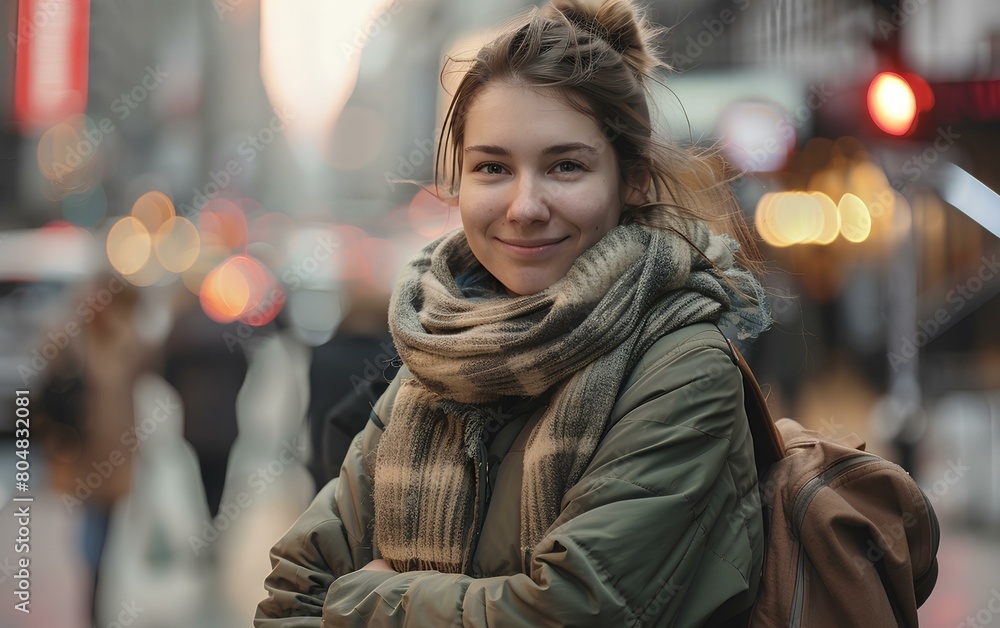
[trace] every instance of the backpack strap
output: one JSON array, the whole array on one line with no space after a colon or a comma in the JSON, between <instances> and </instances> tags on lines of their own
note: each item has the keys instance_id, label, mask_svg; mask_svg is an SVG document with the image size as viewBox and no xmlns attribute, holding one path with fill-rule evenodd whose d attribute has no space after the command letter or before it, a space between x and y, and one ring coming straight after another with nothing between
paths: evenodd
<instances>
[{"instance_id":1,"label":"backpack strap","mask_svg":"<svg viewBox=\"0 0 1000 628\"><path fill-rule=\"evenodd\" d=\"M754 449L755 460L759 478L763 478L766 472L772 465L785 456L785 446L767 406L765 397L749 366L732 341L727 338L727 342L731 350L731 357L742 373L744 392L744 405L747 416Z\"/></svg>"},{"instance_id":2,"label":"backpack strap","mask_svg":"<svg viewBox=\"0 0 1000 628\"><path fill-rule=\"evenodd\" d=\"M723 334L730 349L730 356L741 372L744 392L744 406L752 439L757 473L763 497L764 478L772 465L785 457L784 443L767 406L765 397L750 367L732 341ZM751 625L751 618L758 602L737 615L719 624L720 628L746 628ZM765 507L762 511L764 526L764 559L762 565L767 563L767 555L769 551L769 514ZM757 594L759 598L759 588Z\"/></svg>"}]
</instances>

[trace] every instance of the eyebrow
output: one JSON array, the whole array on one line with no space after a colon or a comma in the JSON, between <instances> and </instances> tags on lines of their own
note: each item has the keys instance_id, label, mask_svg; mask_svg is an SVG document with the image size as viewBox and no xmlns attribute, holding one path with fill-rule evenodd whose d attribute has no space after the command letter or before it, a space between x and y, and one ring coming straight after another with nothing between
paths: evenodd
<instances>
[{"instance_id":1,"label":"eyebrow","mask_svg":"<svg viewBox=\"0 0 1000 628\"><path fill-rule=\"evenodd\" d=\"M580 142L553 145L548 147L543 150L543 155L557 155L577 151L583 151L598 154L597 149L587 144ZM510 151L504 147L493 145L474 145L465 148L463 153L478 152L492 155L503 156L510 156Z\"/></svg>"}]
</instances>

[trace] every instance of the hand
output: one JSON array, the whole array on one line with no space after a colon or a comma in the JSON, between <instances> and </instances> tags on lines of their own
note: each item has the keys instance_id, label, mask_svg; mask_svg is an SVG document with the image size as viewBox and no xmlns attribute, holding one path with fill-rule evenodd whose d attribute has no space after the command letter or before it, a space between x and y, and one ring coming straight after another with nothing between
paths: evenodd
<instances>
[{"instance_id":1,"label":"hand","mask_svg":"<svg viewBox=\"0 0 1000 628\"><path fill-rule=\"evenodd\" d=\"M363 570L382 571L385 572L397 573L384 559L377 559L370 562L361 569Z\"/></svg>"}]
</instances>

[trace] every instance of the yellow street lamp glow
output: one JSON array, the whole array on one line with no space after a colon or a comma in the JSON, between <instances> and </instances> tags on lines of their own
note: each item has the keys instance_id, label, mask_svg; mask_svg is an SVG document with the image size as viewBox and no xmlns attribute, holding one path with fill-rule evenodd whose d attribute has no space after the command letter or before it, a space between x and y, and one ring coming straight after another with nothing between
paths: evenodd
<instances>
[{"instance_id":1,"label":"yellow street lamp glow","mask_svg":"<svg viewBox=\"0 0 1000 628\"><path fill-rule=\"evenodd\" d=\"M196 227L188 218L175 216L164 222L157 231L154 237L155 254L165 270L179 274L189 269L199 257L200 251L200 237Z\"/></svg>"},{"instance_id":2,"label":"yellow street lamp glow","mask_svg":"<svg viewBox=\"0 0 1000 628\"><path fill-rule=\"evenodd\" d=\"M176 215L173 204L169 197L162 192L154 190L145 193L136 200L131 211L131 215L143 223L149 233L154 234L168 220Z\"/></svg>"},{"instance_id":3,"label":"yellow street lamp glow","mask_svg":"<svg viewBox=\"0 0 1000 628\"><path fill-rule=\"evenodd\" d=\"M813 240L818 244L825 245L831 244L839 235L841 224L841 216L838 210L837 204L826 194L822 192L813 192L809 195L820 205L822 217L822 228L819 235Z\"/></svg>"},{"instance_id":4,"label":"yellow street lamp glow","mask_svg":"<svg viewBox=\"0 0 1000 628\"><path fill-rule=\"evenodd\" d=\"M109 261L113 268L123 275L130 275L136 273L144 267L149 260L152 248L151 238L148 231L143 223L135 217L124 217L116 223L109 231L106 244L106 248Z\"/></svg>"},{"instance_id":5,"label":"yellow street lamp glow","mask_svg":"<svg viewBox=\"0 0 1000 628\"><path fill-rule=\"evenodd\" d=\"M870 235L872 223L868 208L859 197L848 192L841 198L838 208L841 218L840 232L848 241L856 243L862 242Z\"/></svg>"},{"instance_id":6,"label":"yellow street lamp glow","mask_svg":"<svg viewBox=\"0 0 1000 628\"><path fill-rule=\"evenodd\" d=\"M772 193L765 193L758 201L755 210L755 215L754 220L756 229L762 239L771 246L782 247L788 246L791 242L786 242L777 236L772 228L773 220L773 215L771 210L775 199L783 193Z\"/></svg>"},{"instance_id":7,"label":"yellow street lamp glow","mask_svg":"<svg viewBox=\"0 0 1000 628\"><path fill-rule=\"evenodd\" d=\"M774 217L773 230L779 238L791 244L810 242L821 234L823 227L823 212L819 203L808 194L802 192L784 193L773 202L771 210Z\"/></svg>"}]
</instances>

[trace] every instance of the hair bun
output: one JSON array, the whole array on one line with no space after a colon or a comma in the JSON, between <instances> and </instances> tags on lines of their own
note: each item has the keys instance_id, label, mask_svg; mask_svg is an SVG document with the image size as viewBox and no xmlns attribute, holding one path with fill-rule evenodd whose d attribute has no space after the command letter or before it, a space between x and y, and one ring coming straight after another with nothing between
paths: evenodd
<instances>
[{"instance_id":1,"label":"hair bun","mask_svg":"<svg viewBox=\"0 0 1000 628\"><path fill-rule=\"evenodd\" d=\"M560 13L573 25L602 39L623 56L632 69L641 75L646 75L661 64L652 51L652 41L657 32L646 20L631 0L552 0L551 7Z\"/></svg>"}]
</instances>

